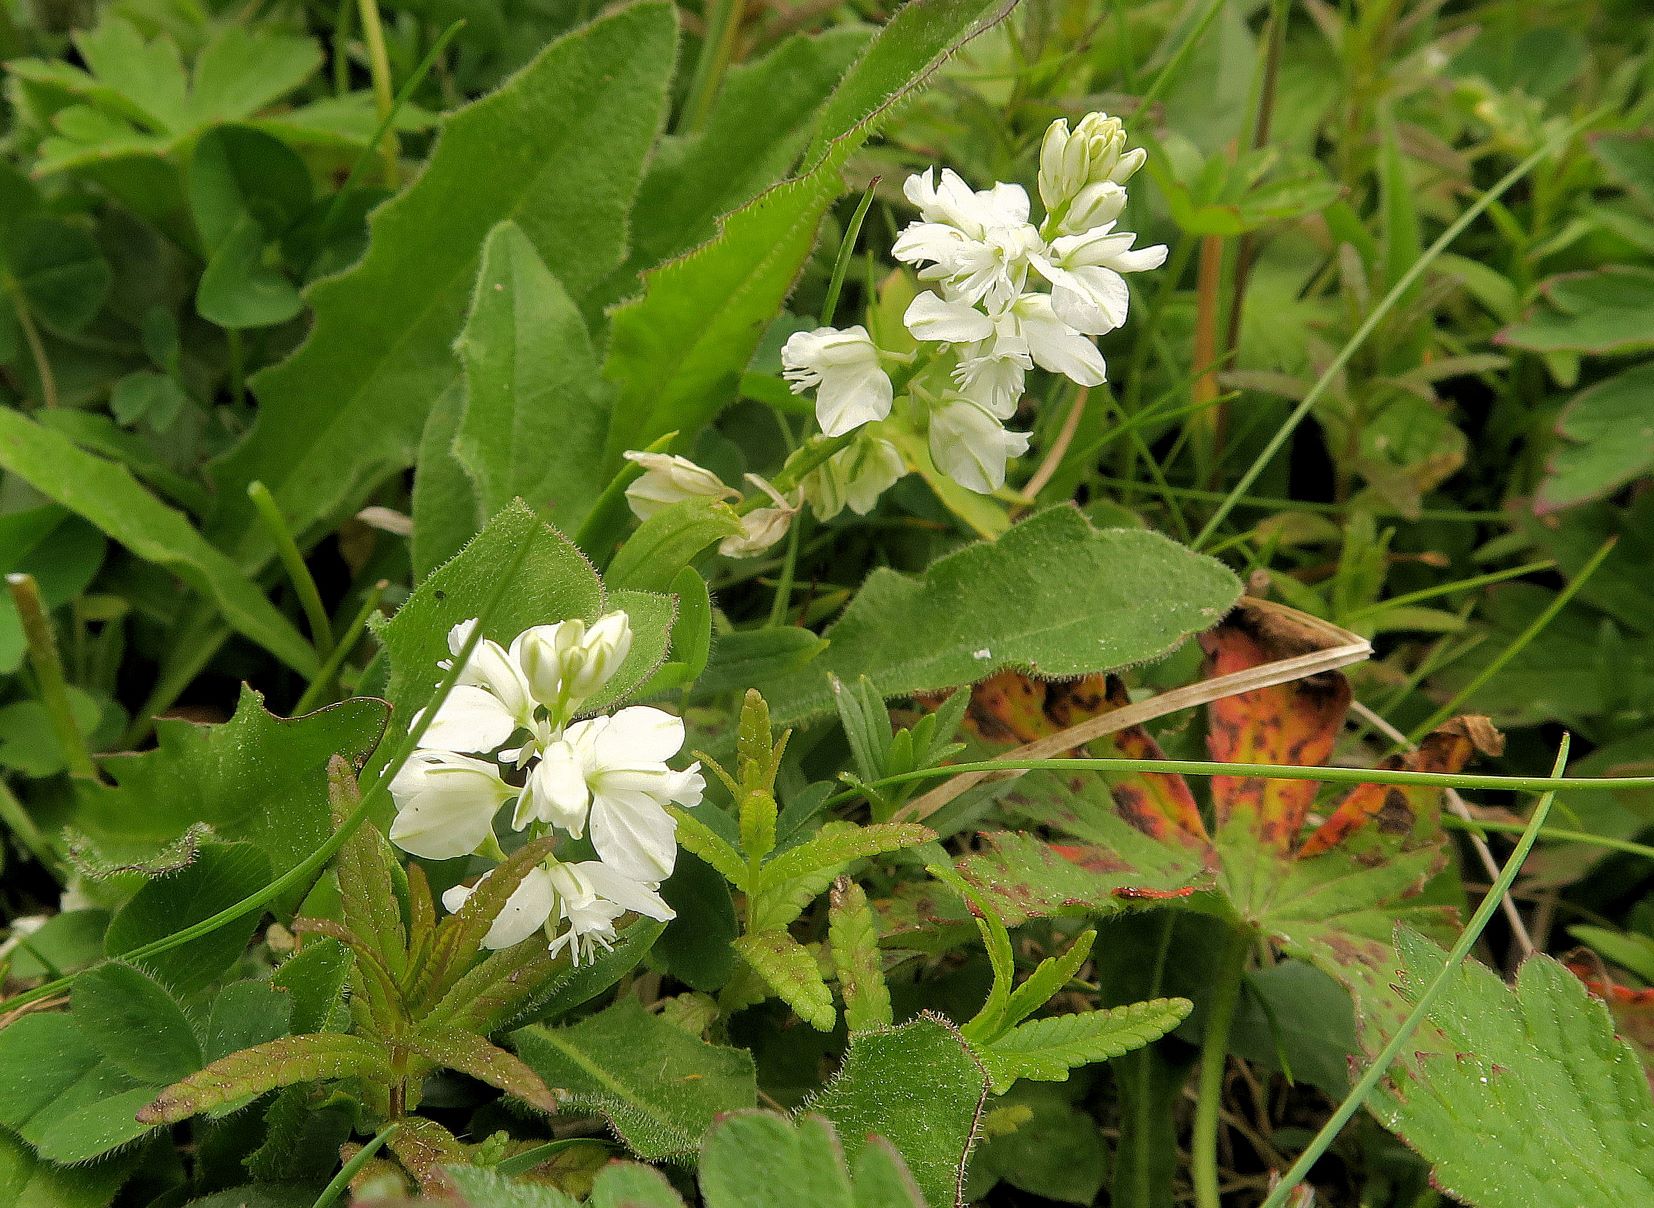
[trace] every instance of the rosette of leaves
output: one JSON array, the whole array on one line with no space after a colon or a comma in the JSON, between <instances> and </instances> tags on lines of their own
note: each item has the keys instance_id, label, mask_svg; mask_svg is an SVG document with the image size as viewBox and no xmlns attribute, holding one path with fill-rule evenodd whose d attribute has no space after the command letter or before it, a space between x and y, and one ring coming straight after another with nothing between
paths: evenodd
<instances>
[{"instance_id":1,"label":"rosette of leaves","mask_svg":"<svg viewBox=\"0 0 1654 1208\"><path fill-rule=\"evenodd\" d=\"M1446 863L1438 791L1361 784L1332 805L1312 828L1317 789L1314 781L1216 775L1209 784L1213 825L1209 830L1191 786L1180 776L1156 773L1110 773L1106 789L1098 778L1031 773L1001 798L1000 807L1020 821L1047 829L1057 842L1023 831L987 834L983 850L959 862L959 873L1009 921L1114 909L1124 864L1167 885L1183 879L1184 889L1155 897L1224 915L1238 932L1319 967L1347 987L1374 1035L1383 1035L1407 1013L1391 984L1390 933L1398 920L1436 939L1452 934L1452 908L1421 899L1420 890ZM1209 707L1207 747L1218 761L1320 766L1332 755L1352 698L1347 679L1336 671L1217 699ZM977 734L1029 742L1128 704L1123 685L1111 676L1051 685L1003 675L975 689L972 711ZM1314 649L1318 637L1283 614L1243 605L1204 639L1208 675L1226 675ZM1385 759L1385 768L1453 773L1478 752L1498 752L1501 740L1485 719L1470 717L1451 720L1426 738L1415 753ZM1131 727L1090 744L1092 754L1164 759L1160 746L1142 727Z\"/></svg>"},{"instance_id":2,"label":"rosette of leaves","mask_svg":"<svg viewBox=\"0 0 1654 1208\"><path fill-rule=\"evenodd\" d=\"M550 854L554 838L531 841L498 866L458 911L438 921L432 892L418 863L401 868L378 830L366 825L356 830L337 858L343 920L300 918L294 931L335 940L350 951L349 1030L281 1036L228 1054L166 1087L137 1113L142 1124L172 1123L283 1087L310 1082L333 1082L360 1105L359 1124L372 1130L393 1119L402 1123L387 1141L402 1167L422 1185L445 1186L439 1167L463 1158L461 1143L437 1122L408 1115L417 1107L424 1077L441 1068L457 1070L541 1112L555 1112L560 1097L529 1067L486 1037L557 992L566 957L553 957L543 944L524 943L477 958L491 922L525 875ZM342 819L356 803L357 783L346 764L335 760L330 775L335 818Z\"/></svg>"}]
</instances>

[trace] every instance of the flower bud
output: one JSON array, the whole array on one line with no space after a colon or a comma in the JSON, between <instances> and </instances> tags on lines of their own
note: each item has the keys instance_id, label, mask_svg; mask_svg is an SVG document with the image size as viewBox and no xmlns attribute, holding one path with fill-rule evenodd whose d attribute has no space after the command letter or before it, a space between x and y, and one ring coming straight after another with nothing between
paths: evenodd
<instances>
[{"instance_id":1,"label":"flower bud","mask_svg":"<svg viewBox=\"0 0 1654 1208\"><path fill-rule=\"evenodd\" d=\"M645 473L628 486L625 493L631 510L641 520L646 520L670 505L692 498L739 498L739 494L730 488L714 473L681 456L632 450L625 453L625 458L641 467Z\"/></svg>"},{"instance_id":2,"label":"flower bud","mask_svg":"<svg viewBox=\"0 0 1654 1208\"><path fill-rule=\"evenodd\" d=\"M856 515L865 515L873 509L881 495L908 471L900 451L891 442L877 437L866 437L837 452L807 477L802 486L804 497L820 521L830 519L848 506Z\"/></svg>"},{"instance_id":3,"label":"flower bud","mask_svg":"<svg viewBox=\"0 0 1654 1208\"><path fill-rule=\"evenodd\" d=\"M1118 118L1095 112L1086 115L1071 132L1065 119L1057 119L1048 129L1042 145L1038 189L1048 213L1059 215L1064 231L1089 230L1101 195L1094 193L1087 204L1085 216L1090 224L1083 224L1076 212L1082 192L1103 184L1122 186L1139 169L1147 157L1143 149L1126 149L1127 135Z\"/></svg>"}]
</instances>

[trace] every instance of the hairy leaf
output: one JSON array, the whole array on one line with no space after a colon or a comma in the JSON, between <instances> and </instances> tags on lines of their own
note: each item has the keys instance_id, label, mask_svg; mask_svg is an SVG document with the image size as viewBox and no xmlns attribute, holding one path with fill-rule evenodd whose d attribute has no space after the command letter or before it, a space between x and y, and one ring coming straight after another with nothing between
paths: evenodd
<instances>
[{"instance_id":1,"label":"hairy leaf","mask_svg":"<svg viewBox=\"0 0 1654 1208\"><path fill-rule=\"evenodd\" d=\"M72 999L73 1014L86 1039L108 1062L138 1082L162 1085L181 1079L203 1065L202 1046L180 1004L165 987L144 972L129 965L110 961L80 975L75 981Z\"/></svg>"},{"instance_id":2,"label":"hairy leaf","mask_svg":"<svg viewBox=\"0 0 1654 1208\"><path fill-rule=\"evenodd\" d=\"M356 1077L388 1081L392 1078L387 1050L377 1042L340 1033L320 1033L282 1038L229 1055L165 1089L137 1114L140 1121L147 1124L174 1123L238 1098L261 1093L298 1082Z\"/></svg>"},{"instance_id":3,"label":"hairy leaf","mask_svg":"<svg viewBox=\"0 0 1654 1208\"><path fill-rule=\"evenodd\" d=\"M759 684L779 722L791 722L832 709L831 675L849 683L865 673L885 697L936 691L981 680L1009 666L1042 676L1069 677L1114 669L1160 657L1219 620L1239 596L1239 583L1226 567L1142 529L1097 531L1075 508L1050 509L1012 528L995 542L972 545L936 560L919 578L877 568L828 634L830 648L798 671Z\"/></svg>"},{"instance_id":4,"label":"hairy leaf","mask_svg":"<svg viewBox=\"0 0 1654 1208\"><path fill-rule=\"evenodd\" d=\"M975 1052L992 1077L995 1093L1002 1093L1019 1078L1041 1081L1066 1081L1072 1068L1116 1057L1148 1044L1170 1031L1188 1015L1193 1003L1181 998L1152 1000L1106 1010L1054 1016L1024 1022L992 1042L975 1044Z\"/></svg>"},{"instance_id":5,"label":"hairy leaf","mask_svg":"<svg viewBox=\"0 0 1654 1208\"><path fill-rule=\"evenodd\" d=\"M804 1021L820 1031L830 1031L837 1020L831 993L825 982L814 955L783 929L753 932L739 937L732 943L736 952L774 994L780 998Z\"/></svg>"},{"instance_id":6,"label":"hairy leaf","mask_svg":"<svg viewBox=\"0 0 1654 1208\"><path fill-rule=\"evenodd\" d=\"M833 887L829 916L829 942L843 1000L847 1027L853 1032L892 1025L892 1008L882 966L875 923L864 892L859 884L841 877Z\"/></svg>"},{"instance_id":7,"label":"hairy leaf","mask_svg":"<svg viewBox=\"0 0 1654 1208\"><path fill-rule=\"evenodd\" d=\"M566 1090L566 1104L603 1113L617 1134L640 1156L652 1160L693 1154L710 1124L722 1113L755 1105L756 1085L752 1057L745 1051L707 1044L647 1012L638 1000L628 996L604 1011L564 1029L535 1025L513 1033L510 1041L524 1061L549 1084Z\"/></svg>"},{"instance_id":8,"label":"hairy leaf","mask_svg":"<svg viewBox=\"0 0 1654 1208\"><path fill-rule=\"evenodd\" d=\"M760 869L758 889L781 888L792 880L831 870L835 873L856 860L915 846L935 840L936 834L927 827L913 823L877 823L861 826L839 823L828 823L810 840L781 852Z\"/></svg>"},{"instance_id":9,"label":"hairy leaf","mask_svg":"<svg viewBox=\"0 0 1654 1208\"><path fill-rule=\"evenodd\" d=\"M15 1132L47 1159L56 1162L85 1162L146 1133L153 1125L136 1121L132 1115L153 1093L153 1086L143 1086L102 1058L71 1013L30 1014L0 1029L0 1068L8 1075L0 1080L0 1124Z\"/></svg>"},{"instance_id":10,"label":"hairy leaf","mask_svg":"<svg viewBox=\"0 0 1654 1208\"><path fill-rule=\"evenodd\" d=\"M546 1086L536 1073L515 1056L495 1046L476 1034L459 1028L417 1030L408 1040L409 1047L421 1056L492 1086L548 1114L556 1112L559 1104L558 1094Z\"/></svg>"}]
</instances>

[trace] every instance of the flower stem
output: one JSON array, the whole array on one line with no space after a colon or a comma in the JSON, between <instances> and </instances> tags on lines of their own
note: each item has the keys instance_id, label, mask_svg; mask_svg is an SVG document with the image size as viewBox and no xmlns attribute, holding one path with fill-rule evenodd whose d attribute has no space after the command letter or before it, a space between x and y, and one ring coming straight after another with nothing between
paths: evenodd
<instances>
[{"instance_id":1,"label":"flower stem","mask_svg":"<svg viewBox=\"0 0 1654 1208\"><path fill-rule=\"evenodd\" d=\"M382 122L388 125L378 141L384 172L384 184L394 190L399 186L399 162L396 135L388 123L395 106L391 72L377 0L358 0L358 10L368 57L377 112Z\"/></svg>"},{"instance_id":2,"label":"flower stem","mask_svg":"<svg viewBox=\"0 0 1654 1208\"><path fill-rule=\"evenodd\" d=\"M708 6L705 33L689 92L680 120L680 132L692 132L701 128L709 115L723 78L733 57L736 39L746 6L744 0L713 0Z\"/></svg>"},{"instance_id":3,"label":"flower stem","mask_svg":"<svg viewBox=\"0 0 1654 1208\"><path fill-rule=\"evenodd\" d=\"M767 627L772 628L784 625L790 606L802 533L808 521L809 513L807 509L801 508L790 529L783 561L773 600Z\"/></svg>"},{"instance_id":4,"label":"flower stem","mask_svg":"<svg viewBox=\"0 0 1654 1208\"><path fill-rule=\"evenodd\" d=\"M293 710L295 716L314 709L332 686L344 661L357 644L356 638L361 634L370 617L380 606L388 581L380 580L368 593L359 611L343 632L343 639L337 642Z\"/></svg>"},{"instance_id":5,"label":"flower stem","mask_svg":"<svg viewBox=\"0 0 1654 1208\"><path fill-rule=\"evenodd\" d=\"M59 399L55 376L45 349L44 344L30 308L20 288L10 290L16 317L29 349L40 384L43 407L54 410L58 405Z\"/></svg>"},{"instance_id":6,"label":"flower stem","mask_svg":"<svg viewBox=\"0 0 1654 1208\"><path fill-rule=\"evenodd\" d=\"M1208 1006L1200 1061L1198 1097L1191 1141L1193 1160L1192 1176L1198 1208L1221 1208L1217 1156L1218 1127L1227 1057L1228 1043L1251 940L1247 931L1237 926L1228 937L1216 978L1213 997Z\"/></svg>"},{"instance_id":7,"label":"flower stem","mask_svg":"<svg viewBox=\"0 0 1654 1208\"><path fill-rule=\"evenodd\" d=\"M262 482L254 481L247 488L247 493L276 548L280 559L294 587L307 620L314 646L323 660L332 652L334 645L330 619L321 599L319 591L285 519L272 495Z\"/></svg>"},{"instance_id":8,"label":"flower stem","mask_svg":"<svg viewBox=\"0 0 1654 1208\"><path fill-rule=\"evenodd\" d=\"M96 771L84 737L74 717L62 663L50 620L33 576L26 573L11 573L5 577L19 616L41 697L72 777L95 780Z\"/></svg>"}]
</instances>

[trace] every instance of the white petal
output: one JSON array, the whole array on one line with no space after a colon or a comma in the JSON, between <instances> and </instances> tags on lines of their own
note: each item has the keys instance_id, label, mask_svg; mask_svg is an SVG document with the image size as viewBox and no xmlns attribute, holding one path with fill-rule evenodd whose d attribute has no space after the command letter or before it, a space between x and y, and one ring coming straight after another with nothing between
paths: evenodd
<instances>
[{"instance_id":1,"label":"white petal","mask_svg":"<svg viewBox=\"0 0 1654 1208\"><path fill-rule=\"evenodd\" d=\"M421 751L412 756L391 783L390 790L398 810L390 831L390 840L407 852L430 859L452 859L473 851L491 830L494 814L512 790L504 784L493 765L444 752Z\"/></svg>"},{"instance_id":2,"label":"white petal","mask_svg":"<svg viewBox=\"0 0 1654 1208\"><path fill-rule=\"evenodd\" d=\"M1052 306L1055 316L1074 330L1089 335L1103 335L1124 325L1129 307L1129 290L1122 276L1108 268L1086 267L1063 273L1061 282L1052 291Z\"/></svg>"},{"instance_id":3,"label":"white petal","mask_svg":"<svg viewBox=\"0 0 1654 1208\"><path fill-rule=\"evenodd\" d=\"M990 317L974 307L963 303L946 301L933 292L925 291L916 297L904 313L904 324L918 340L954 343L964 343L983 340L993 333L994 325Z\"/></svg>"},{"instance_id":4,"label":"white petal","mask_svg":"<svg viewBox=\"0 0 1654 1208\"><path fill-rule=\"evenodd\" d=\"M597 737L595 747L596 766L600 769L630 767L645 763L662 763L678 753L684 743L685 727L682 719L663 710L646 706L632 706L616 712Z\"/></svg>"},{"instance_id":5,"label":"white petal","mask_svg":"<svg viewBox=\"0 0 1654 1208\"><path fill-rule=\"evenodd\" d=\"M942 471L966 488L984 494L998 490L1004 483L1008 458L1026 451L1028 435L1005 431L997 419L969 400L957 399L937 406L930 419L929 444L933 460Z\"/></svg>"},{"instance_id":6,"label":"white petal","mask_svg":"<svg viewBox=\"0 0 1654 1208\"><path fill-rule=\"evenodd\" d=\"M576 866L582 877L597 894L632 912L665 922L675 917L675 913L652 885L638 881L599 861L586 861Z\"/></svg>"},{"instance_id":7,"label":"white petal","mask_svg":"<svg viewBox=\"0 0 1654 1208\"><path fill-rule=\"evenodd\" d=\"M556 907L556 898L550 878L545 870L537 867L529 871L496 916L483 941L483 947L496 950L510 947L530 937L544 925Z\"/></svg>"},{"instance_id":8,"label":"white petal","mask_svg":"<svg viewBox=\"0 0 1654 1208\"><path fill-rule=\"evenodd\" d=\"M586 777L586 770L577 752L564 740L551 745L530 773L513 818L513 829L521 830L536 819L560 828L577 838L584 833L591 797Z\"/></svg>"},{"instance_id":9,"label":"white petal","mask_svg":"<svg viewBox=\"0 0 1654 1208\"><path fill-rule=\"evenodd\" d=\"M823 433L829 436L842 435L866 423L882 420L889 415L893 398L893 389L889 378L880 368L858 373L835 373L824 377L818 390L816 402L816 414Z\"/></svg>"},{"instance_id":10,"label":"white petal","mask_svg":"<svg viewBox=\"0 0 1654 1208\"><path fill-rule=\"evenodd\" d=\"M1034 362L1049 371L1061 374L1083 386L1100 386L1106 379L1106 365L1101 355L1088 338L1071 328L1055 315L1050 299L1041 294L1029 294L1018 300L1015 311L1022 334Z\"/></svg>"},{"instance_id":11,"label":"white petal","mask_svg":"<svg viewBox=\"0 0 1654 1208\"><path fill-rule=\"evenodd\" d=\"M423 745L455 752L490 752L502 745L518 727L517 720L499 699L484 689L473 685L459 684L452 689L421 736Z\"/></svg>"},{"instance_id":12,"label":"white petal","mask_svg":"<svg viewBox=\"0 0 1654 1208\"><path fill-rule=\"evenodd\" d=\"M676 822L652 797L642 794L612 795L602 794L593 803L591 814L591 840L603 862L637 880L659 882L669 876L675 864L676 848Z\"/></svg>"}]
</instances>

